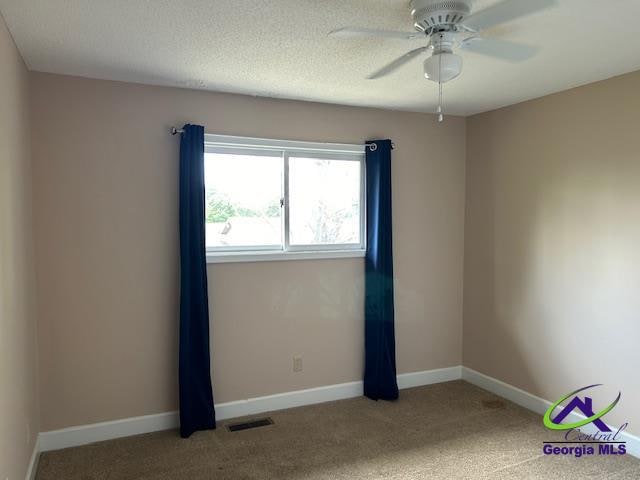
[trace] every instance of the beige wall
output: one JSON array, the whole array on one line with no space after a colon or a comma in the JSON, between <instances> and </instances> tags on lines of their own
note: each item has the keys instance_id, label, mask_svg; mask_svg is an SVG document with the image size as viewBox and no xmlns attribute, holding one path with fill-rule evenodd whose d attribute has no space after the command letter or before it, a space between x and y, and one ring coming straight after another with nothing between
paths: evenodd
<instances>
[{"instance_id":1,"label":"beige wall","mask_svg":"<svg viewBox=\"0 0 640 480\"><path fill-rule=\"evenodd\" d=\"M612 423L630 422L637 433L640 384L636 379L640 271L640 163L637 158L640 145L640 72L469 118L448 118L444 126L425 115L257 98L31 73L33 170L39 307L42 430L175 410L177 406L177 138L167 135L168 126L191 122L204 124L211 133L336 142L362 142L369 138L390 137L397 143L393 164L398 369L400 373L464 364L550 400L585 384L601 383L623 392L623 402L606 419ZM360 379L362 368L363 260L347 259L209 265L214 387L217 403ZM38 431L35 389L35 357L29 218L29 180L26 72L5 30L0 38L2 201L2 384L0 416L10 459L10 476L24 468L32 447L25 430ZM303 355L304 372L292 373L292 356ZM462 320L463 232L464 228L464 328ZM467 159L465 217L465 154Z\"/></svg>"},{"instance_id":2,"label":"beige wall","mask_svg":"<svg viewBox=\"0 0 640 480\"><path fill-rule=\"evenodd\" d=\"M39 428L37 386L37 359L33 256L31 223L28 97L28 73L0 15L0 479L24 479Z\"/></svg>"},{"instance_id":3,"label":"beige wall","mask_svg":"<svg viewBox=\"0 0 640 480\"><path fill-rule=\"evenodd\" d=\"M602 382L612 392L622 391L622 403L605 418L611 423L630 422L632 431L640 430L640 348L640 134L640 76L638 72L470 118L468 122L465 252L464 364L552 401L575 388Z\"/></svg>"},{"instance_id":4,"label":"beige wall","mask_svg":"<svg viewBox=\"0 0 640 480\"><path fill-rule=\"evenodd\" d=\"M398 145L393 157L394 216L398 372L410 372L457 365L461 363L465 140L465 119L451 117L441 126L425 115L275 100L101 81L33 73L31 89L34 125L35 209L37 220L38 281L42 290L40 319L42 430L176 410L177 308L177 174L178 138L167 134L169 126L190 122L203 124L212 133L317 141L360 143L370 138L391 137ZM214 387L217 403L361 379L363 350L363 259L347 259L215 265L209 265ZM292 373L292 355L303 355L304 372Z\"/></svg>"}]
</instances>

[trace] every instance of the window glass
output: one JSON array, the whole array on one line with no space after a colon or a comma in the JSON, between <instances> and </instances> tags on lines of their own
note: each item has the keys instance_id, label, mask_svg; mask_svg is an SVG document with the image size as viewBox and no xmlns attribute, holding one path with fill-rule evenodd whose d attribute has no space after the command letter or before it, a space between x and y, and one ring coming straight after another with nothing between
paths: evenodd
<instances>
[{"instance_id":1,"label":"window glass","mask_svg":"<svg viewBox=\"0 0 640 480\"><path fill-rule=\"evenodd\" d=\"M332 160L319 158L289 157L289 192L290 238L291 245L360 244L361 186L360 161Z\"/></svg>"},{"instance_id":2,"label":"window glass","mask_svg":"<svg viewBox=\"0 0 640 480\"><path fill-rule=\"evenodd\" d=\"M220 153L205 153L205 206L206 244L207 248L261 247L281 248L283 243L282 234L282 210L281 206L283 162L281 156L244 155Z\"/></svg>"}]
</instances>

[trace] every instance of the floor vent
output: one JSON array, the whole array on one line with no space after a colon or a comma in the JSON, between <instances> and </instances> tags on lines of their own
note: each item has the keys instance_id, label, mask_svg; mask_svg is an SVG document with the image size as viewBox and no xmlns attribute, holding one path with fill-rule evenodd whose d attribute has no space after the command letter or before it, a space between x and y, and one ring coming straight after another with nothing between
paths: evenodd
<instances>
[{"instance_id":1,"label":"floor vent","mask_svg":"<svg viewBox=\"0 0 640 480\"><path fill-rule=\"evenodd\" d=\"M225 427L231 432L241 431L255 428L262 427L274 424L273 419L267 417L239 423L230 424Z\"/></svg>"}]
</instances>

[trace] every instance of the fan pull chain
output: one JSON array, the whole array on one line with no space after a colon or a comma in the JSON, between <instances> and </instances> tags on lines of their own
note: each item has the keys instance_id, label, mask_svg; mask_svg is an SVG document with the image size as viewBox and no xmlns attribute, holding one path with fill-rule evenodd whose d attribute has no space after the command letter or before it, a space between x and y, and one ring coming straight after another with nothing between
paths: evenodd
<instances>
[{"instance_id":1,"label":"fan pull chain","mask_svg":"<svg viewBox=\"0 0 640 480\"><path fill-rule=\"evenodd\" d=\"M438 122L443 122L444 118L444 116L442 108L442 83L439 83L439 98L437 110L438 118Z\"/></svg>"},{"instance_id":2,"label":"fan pull chain","mask_svg":"<svg viewBox=\"0 0 640 480\"><path fill-rule=\"evenodd\" d=\"M438 122L443 122L444 118L442 107L443 90L442 83L442 72L441 68L442 58L439 54L438 76L438 80L439 92L437 112L438 116Z\"/></svg>"}]
</instances>

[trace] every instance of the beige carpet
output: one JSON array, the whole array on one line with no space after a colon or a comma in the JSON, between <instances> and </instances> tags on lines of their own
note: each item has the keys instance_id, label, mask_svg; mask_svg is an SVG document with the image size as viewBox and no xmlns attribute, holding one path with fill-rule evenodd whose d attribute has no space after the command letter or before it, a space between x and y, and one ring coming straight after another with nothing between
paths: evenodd
<instances>
[{"instance_id":1,"label":"beige carpet","mask_svg":"<svg viewBox=\"0 0 640 480\"><path fill-rule=\"evenodd\" d=\"M463 381L447 383L401 391L401 399L396 402L375 402L362 398L334 402L271 413L275 425L232 433L223 428L228 422L220 422L216 431L198 433L183 441L175 431L160 432L47 453L41 455L37 480L113 480L136 479L188 480L221 479L452 479L583 479L592 477L606 480L640 479L640 461L629 456L550 457L542 455L542 441L560 440L560 434L547 431L542 425L540 417Z\"/></svg>"}]
</instances>

